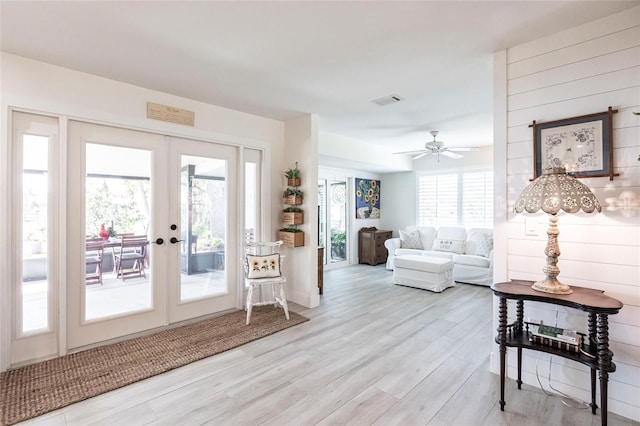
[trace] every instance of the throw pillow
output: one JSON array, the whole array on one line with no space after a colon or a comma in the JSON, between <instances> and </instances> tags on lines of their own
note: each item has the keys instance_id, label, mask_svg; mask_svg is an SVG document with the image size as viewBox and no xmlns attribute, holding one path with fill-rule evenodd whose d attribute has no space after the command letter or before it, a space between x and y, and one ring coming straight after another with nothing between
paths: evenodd
<instances>
[{"instance_id":1,"label":"throw pillow","mask_svg":"<svg viewBox=\"0 0 640 426\"><path fill-rule=\"evenodd\" d=\"M493 240L486 236L482 236L484 237L478 239L475 243L476 247L475 255L489 258L490 253L493 248Z\"/></svg>"},{"instance_id":2,"label":"throw pillow","mask_svg":"<svg viewBox=\"0 0 640 426\"><path fill-rule=\"evenodd\" d=\"M280 267L280 254L273 254L271 255L247 255L246 259L247 277L251 279L260 278L268 278L279 277L281 276Z\"/></svg>"},{"instance_id":3,"label":"throw pillow","mask_svg":"<svg viewBox=\"0 0 640 426\"><path fill-rule=\"evenodd\" d=\"M400 230L399 232L400 236L401 244L401 248L418 249L423 249L422 243L418 231L408 232Z\"/></svg>"},{"instance_id":4,"label":"throw pillow","mask_svg":"<svg viewBox=\"0 0 640 426\"><path fill-rule=\"evenodd\" d=\"M464 241L447 239L435 239L433 245L432 250L440 251L453 252L459 254L464 253Z\"/></svg>"}]
</instances>

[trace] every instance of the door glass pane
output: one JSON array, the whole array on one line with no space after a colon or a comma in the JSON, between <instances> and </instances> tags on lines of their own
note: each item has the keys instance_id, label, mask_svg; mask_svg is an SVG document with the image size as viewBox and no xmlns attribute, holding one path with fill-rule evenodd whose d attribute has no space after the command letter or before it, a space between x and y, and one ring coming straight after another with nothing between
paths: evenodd
<instances>
[{"instance_id":1,"label":"door glass pane","mask_svg":"<svg viewBox=\"0 0 640 426\"><path fill-rule=\"evenodd\" d=\"M181 160L181 276L180 301L209 297L227 292L225 268L226 218L226 161L218 159L182 155Z\"/></svg>"},{"instance_id":2,"label":"door glass pane","mask_svg":"<svg viewBox=\"0 0 640 426\"><path fill-rule=\"evenodd\" d=\"M326 219L326 213L327 209L326 200L327 199L326 192L326 180L322 179L318 179L318 202L319 206L318 211L318 219L319 247L325 247L324 254L323 264L326 264L327 254L326 230L327 226Z\"/></svg>"},{"instance_id":3,"label":"door glass pane","mask_svg":"<svg viewBox=\"0 0 640 426\"><path fill-rule=\"evenodd\" d=\"M257 163L245 162L245 226L244 243L256 242L257 218L257 207L258 203L257 184Z\"/></svg>"},{"instance_id":4,"label":"door glass pane","mask_svg":"<svg viewBox=\"0 0 640 426\"><path fill-rule=\"evenodd\" d=\"M330 224L331 252L331 263L340 262L347 260L346 229L346 182L338 181L328 181L328 197Z\"/></svg>"},{"instance_id":5,"label":"door glass pane","mask_svg":"<svg viewBox=\"0 0 640 426\"><path fill-rule=\"evenodd\" d=\"M147 236L151 217L149 212L151 188L151 152L146 150L87 143L86 148L85 222L86 226L85 259L86 263L85 290L85 316L87 320L111 316L152 308L150 269L151 260Z\"/></svg>"},{"instance_id":6,"label":"door glass pane","mask_svg":"<svg viewBox=\"0 0 640 426\"><path fill-rule=\"evenodd\" d=\"M42 136L24 135L22 142L22 253L22 331L26 332L48 328L49 287L48 274L48 234L49 230L48 217L48 168L49 138Z\"/></svg>"}]
</instances>

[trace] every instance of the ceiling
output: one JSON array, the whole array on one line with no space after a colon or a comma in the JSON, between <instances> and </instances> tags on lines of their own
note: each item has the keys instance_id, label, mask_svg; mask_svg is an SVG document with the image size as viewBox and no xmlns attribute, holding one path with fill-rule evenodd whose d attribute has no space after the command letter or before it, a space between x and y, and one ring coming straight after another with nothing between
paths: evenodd
<instances>
[{"instance_id":1,"label":"ceiling","mask_svg":"<svg viewBox=\"0 0 640 426\"><path fill-rule=\"evenodd\" d=\"M438 138L450 146L479 146L492 144L492 53L639 5L640 1L375 1L226 2L210 1L90 1L1 1L1 46L3 51L171 94L279 120L307 113L318 114L321 131L384 145L403 151L422 148L432 130L440 130ZM382 107L371 101L393 94L405 100Z\"/></svg>"}]
</instances>

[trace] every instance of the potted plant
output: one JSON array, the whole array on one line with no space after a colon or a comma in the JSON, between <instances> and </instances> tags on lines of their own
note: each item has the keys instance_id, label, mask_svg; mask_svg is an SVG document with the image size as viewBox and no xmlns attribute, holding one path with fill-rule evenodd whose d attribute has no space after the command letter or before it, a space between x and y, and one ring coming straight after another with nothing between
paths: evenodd
<instances>
[{"instance_id":1,"label":"potted plant","mask_svg":"<svg viewBox=\"0 0 640 426\"><path fill-rule=\"evenodd\" d=\"M279 230L278 238L283 241L283 245L287 247L295 247L304 246L304 233L302 230L295 228L283 228Z\"/></svg>"},{"instance_id":2,"label":"potted plant","mask_svg":"<svg viewBox=\"0 0 640 426\"><path fill-rule=\"evenodd\" d=\"M301 182L300 178L299 177L299 170L297 167L297 161L296 164L294 168L291 168L285 171L285 176L287 179L287 185L290 186L296 186L294 187L300 186Z\"/></svg>"},{"instance_id":3,"label":"potted plant","mask_svg":"<svg viewBox=\"0 0 640 426\"><path fill-rule=\"evenodd\" d=\"M301 224L304 222L303 210L298 207L288 207L283 209L282 218L281 222L286 225L290 225Z\"/></svg>"},{"instance_id":4,"label":"potted plant","mask_svg":"<svg viewBox=\"0 0 640 426\"><path fill-rule=\"evenodd\" d=\"M283 193L283 199L284 204L293 205L298 205L302 204L303 193L300 189L288 187Z\"/></svg>"}]
</instances>

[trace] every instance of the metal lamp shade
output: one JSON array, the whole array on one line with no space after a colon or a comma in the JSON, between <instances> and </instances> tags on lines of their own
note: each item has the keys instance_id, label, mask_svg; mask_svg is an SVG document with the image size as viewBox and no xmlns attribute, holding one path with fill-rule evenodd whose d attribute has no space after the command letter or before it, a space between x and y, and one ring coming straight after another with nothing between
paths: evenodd
<instances>
[{"instance_id":1,"label":"metal lamp shade","mask_svg":"<svg viewBox=\"0 0 640 426\"><path fill-rule=\"evenodd\" d=\"M567 174L565 168L554 168L544 171L542 175L529 184L523 191L518 199L514 208L515 212L520 213L524 211L531 213L542 211L549 214L548 242L545 251L547 262L543 270L546 276L544 280L535 282L532 286L533 290L556 294L569 294L573 291L569 286L558 281L557 277L560 271L557 264L560 253L557 241L559 233L557 226L557 213L564 211L568 213L576 213L581 210L587 213L600 212L602 207L595 196L588 187L573 177Z\"/></svg>"},{"instance_id":2,"label":"metal lamp shade","mask_svg":"<svg viewBox=\"0 0 640 426\"><path fill-rule=\"evenodd\" d=\"M529 184L523 191L517 201L514 210L518 213L525 211L529 213L535 213L541 210L552 215L557 214L560 210L570 213L576 213L581 210L589 214L596 210L600 213L601 207L597 199L588 187L577 179L567 174L565 168L553 168L544 171L542 175Z\"/></svg>"}]
</instances>

